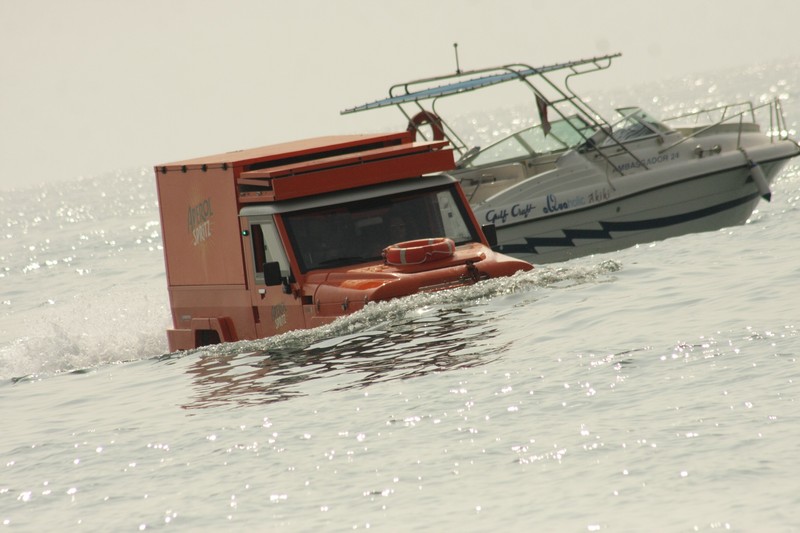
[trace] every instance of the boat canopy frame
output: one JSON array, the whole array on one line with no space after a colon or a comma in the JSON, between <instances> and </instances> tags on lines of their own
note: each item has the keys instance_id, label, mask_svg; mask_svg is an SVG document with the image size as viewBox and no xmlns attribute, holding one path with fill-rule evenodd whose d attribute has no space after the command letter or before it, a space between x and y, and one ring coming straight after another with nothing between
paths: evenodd
<instances>
[{"instance_id":1,"label":"boat canopy frame","mask_svg":"<svg viewBox=\"0 0 800 533\"><path fill-rule=\"evenodd\" d=\"M419 113L427 112L421 103L430 100L431 111L441 122L444 135L461 157L462 162L476 152L465 143L454 129L435 112L439 99L480 89L516 80L525 83L535 96L537 107L543 120L547 110L553 110L561 119L565 120L576 113L566 113L560 108L569 106L595 131L611 132L612 126L605 118L572 90L570 83L574 77L610 68L612 60L622 55L621 52L538 67L522 63L515 63L466 71L457 70L455 73L419 79L390 86L389 97L343 110L341 115L393 106L397 107L409 122L410 126L417 129L417 134L426 139L425 134L411 118ZM610 159L606 153L607 143L602 150L584 132L578 132L582 139L585 151L595 151L608 162L609 167L621 175L625 174ZM643 161L629 150L625 144L608 135L612 145L620 149L637 162L640 168L649 168ZM559 83L548 76L556 73L564 75ZM416 111L410 114L404 105L416 106Z\"/></svg>"}]
</instances>

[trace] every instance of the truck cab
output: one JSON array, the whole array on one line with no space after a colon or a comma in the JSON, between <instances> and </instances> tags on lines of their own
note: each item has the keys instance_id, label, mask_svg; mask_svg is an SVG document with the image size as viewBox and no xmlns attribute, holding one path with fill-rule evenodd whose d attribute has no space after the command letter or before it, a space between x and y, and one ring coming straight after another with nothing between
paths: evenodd
<instances>
[{"instance_id":1,"label":"truck cab","mask_svg":"<svg viewBox=\"0 0 800 533\"><path fill-rule=\"evenodd\" d=\"M462 286L532 268L531 264L494 252L474 216L457 181L442 173L455 168L453 152L446 141L415 142L412 132L324 137L159 165L155 168L173 327L167 331L170 351L185 350L216 343L267 337L296 329L316 327L361 309L370 302Z\"/></svg>"}]
</instances>

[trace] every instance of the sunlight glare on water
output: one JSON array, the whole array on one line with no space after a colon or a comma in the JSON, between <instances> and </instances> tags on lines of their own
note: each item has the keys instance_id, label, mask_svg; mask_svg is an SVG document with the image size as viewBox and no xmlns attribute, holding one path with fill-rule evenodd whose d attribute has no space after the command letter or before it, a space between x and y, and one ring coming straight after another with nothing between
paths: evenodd
<instances>
[{"instance_id":1,"label":"sunlight glare on water","mask_svg":"<svg viewBox=\"0 0 800 533\"><path fill-rule=\"evenodd\" d=\"M0 312L0 398L4 421L0 460L0 523L10 531L85 530L222 529L289 531L376 529L387 531L496 530L593 531L798 531L795 446L800 439L797 356L800 351L796 299L800 251L793 243L800 227L800 166L793 160L774 185L772 203L762 202L746 225L676 238L558 264L460 289L368 305L363 311L317 329L169 354L164 333L170 319L153 178L148 170L138 170L4 194ZM783 94L789 126L797 130L797 65L786 64L633 88L631 94L596 94L592 104L605 109L634 102L645 94L654 114L669 114L719 101ZM490 136L522 118L502 109L475 120L477 135Z\"/></svg>"}]
</instances>

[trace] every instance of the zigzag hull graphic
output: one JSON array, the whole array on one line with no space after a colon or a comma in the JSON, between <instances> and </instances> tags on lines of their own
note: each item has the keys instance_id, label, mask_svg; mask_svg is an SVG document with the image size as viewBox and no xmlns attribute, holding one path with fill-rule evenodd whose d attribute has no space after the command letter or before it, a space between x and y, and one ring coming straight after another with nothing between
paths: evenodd
<instances>
[{"instance_id":1,"label":"zigzag hull graphic","mask_svg":"<svg viewBox=\"0 0 800 533\"><path fill-rule=\"evenodd\" d=\"M569 247L577 247L575 240L583 240L610 241L614 239L611 232L638 232L663 228L696 220L723 212L757 200L759 196L758 192L738 199L694 211L671 216L644 220L618 222L614 221L599 221L600 229L566 229L562 230L564 237L525 237L526 243L515 243L499 245L495 248L502 253L513 254L540 254L538 248ZM647 237L643 236L642 242L647 242Z\"/></svg>"}]
</instances>

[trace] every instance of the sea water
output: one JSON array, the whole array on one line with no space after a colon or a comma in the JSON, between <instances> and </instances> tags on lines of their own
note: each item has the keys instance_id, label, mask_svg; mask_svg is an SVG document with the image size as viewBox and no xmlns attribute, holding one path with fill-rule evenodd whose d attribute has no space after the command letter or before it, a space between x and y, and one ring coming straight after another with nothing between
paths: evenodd
<instances>
[{"instance_id":1,"label":"sea water","mask_svg":"<svg viewBox=\"0 0 800 533\"><path fill-rule=\"evenodd\" d=\"M154 178L149 167L25 189L0 191L0 435L0 524L10 531L81 529L89 531L160 530L333 531L372 529L384 531L711 531L800 531L797 448L800 441L800 315L800 165L796 159L778 176L771 203L762 202L746 225L637 246L619 252L582 258L468 288L377 304L328 326L274 338L169 354L164 333L169 317ZM800 69L797 64L775 64L641 86L601 96L601 105L641 104L657 116L720 101L782 99L792 129L800 119ZM515 119L489 109L486 136L498 134Z\"/></svg>"}]
</instances>

